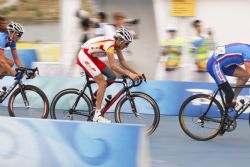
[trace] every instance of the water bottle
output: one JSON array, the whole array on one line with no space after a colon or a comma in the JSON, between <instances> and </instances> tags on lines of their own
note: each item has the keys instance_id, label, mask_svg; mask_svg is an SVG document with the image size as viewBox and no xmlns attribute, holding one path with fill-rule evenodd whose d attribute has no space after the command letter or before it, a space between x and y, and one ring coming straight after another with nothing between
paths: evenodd
<instances>
[{"instance_id":1,"label":"water bottle","mask_svg":"<svg viewBox=\"0 0 250 167\"><path fill-rule=\"evenodd\" d=\"M106 102L105 106L109 104L112 99L112 95L107 95L105 98L105 102Z\"/></svg>"},{"instance_id":2,"label":"water bottle","mask_svg":"<svg viewBox=\"0 0 250 167\"><path fill-rule=\"evenodd\" d=\"M3 89L1 90L0 91L0 97L4 96L6 92L7 88L5 86L1 88Z\"/></svg>"}]
</instances>

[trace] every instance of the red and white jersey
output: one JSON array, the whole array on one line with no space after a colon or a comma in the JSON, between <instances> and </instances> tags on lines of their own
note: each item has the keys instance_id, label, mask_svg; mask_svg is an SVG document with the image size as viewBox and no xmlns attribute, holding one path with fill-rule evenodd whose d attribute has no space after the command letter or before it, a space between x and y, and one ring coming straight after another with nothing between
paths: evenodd
<instances>
[{"instance_id":1,"label":"red and white jersey","mask_svg":"<svg viewBox=\"0 0 250 167\"><path fill-rule=\"evenodd\" d=\"M106 53L114 54L114 45L115 41L113 37L103 36L99 36L101 37L96 37L91 39L84 43L81 47L82 48L87 51L87 53L94 57L100 57L105 56L108 54Z\"/></svg>"}]
</instances>

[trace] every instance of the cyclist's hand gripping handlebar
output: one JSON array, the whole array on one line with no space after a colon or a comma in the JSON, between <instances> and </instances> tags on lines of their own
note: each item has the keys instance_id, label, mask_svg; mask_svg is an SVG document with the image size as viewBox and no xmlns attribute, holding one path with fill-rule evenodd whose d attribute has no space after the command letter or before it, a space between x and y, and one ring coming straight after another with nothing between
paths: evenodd
<instances>
[{"instance_id":1,"label":"cyclist's hand gripping handlebar","mask_svg":"<svg viewBox=\"0 0 250 167\"><path fill-rule=\"evenodd\" d=\"M26 75L28 77L25 79L32 79L36 77L36 75L39 75L39 71L37 67L35 68L31 68L19 67L14 70L17 72L21 72L21 73Z\"/></svg>"}]
</instances>

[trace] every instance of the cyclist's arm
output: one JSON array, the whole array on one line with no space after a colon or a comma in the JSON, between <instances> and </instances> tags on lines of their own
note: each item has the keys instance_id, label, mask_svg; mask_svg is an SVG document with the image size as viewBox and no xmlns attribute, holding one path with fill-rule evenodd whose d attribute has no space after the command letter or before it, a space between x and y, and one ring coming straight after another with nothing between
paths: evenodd
<instances>
[{"instance_id":1,"label":"cyclist's arm","mask_svg":"<svg viewBox=\"0 0 250 167\"><path fill-rule=\"evenodd\" d=\"M118 66L115 62L114 54L108 53L107 51L106 55L107 53L109 64L110 64L110 68L114 71L122 75L128 75L129 71L125 70Z\"/></svg>"},{"instance_id":2,"label":"cyclist's arm","mask_svg":"<svg viewBox=\"0 0 250 167\"><path fill-rule=\"evenodd\" d=\"M244 62L245 70L247 71L249 78L250 76L250 62L246 61Z\"/></svg>"},{"instance_id":3,"label":"cyclist's arm","mask_svg":"<svg viewBox=\"0 0 250 167\"><path fill-rule=\"evenodd\" d=\"M1 67L7 71L10 75L15 76L16 73L12 68L7 62L5 58L6 56L4 50L0 49L0 61Z\"/></svg>"},{"instance_id":4,"label":"cyclist's arm","mask_svg":"<svg viewBox=\"0 0 250 167\"><path fill-rule=\"evenodd\" d=\"M11 49L11 51L15 64L19 67L24 67L24 66L19 57L17 53L16 49Z\"/></svg>"},{"instance_id":5,"label":"cyclist's arm","mask_svg":"<svg viewBox=\"0 0 250 167\"><path fill-rule=\"evenodd\" d=\"M121 50L119 49L116 50L119 61L121 65L129 71L135 74L139 74L137 75L141 76L141 74L137 72L128 64L123 55Z\"/></svg>"}]
</instances>

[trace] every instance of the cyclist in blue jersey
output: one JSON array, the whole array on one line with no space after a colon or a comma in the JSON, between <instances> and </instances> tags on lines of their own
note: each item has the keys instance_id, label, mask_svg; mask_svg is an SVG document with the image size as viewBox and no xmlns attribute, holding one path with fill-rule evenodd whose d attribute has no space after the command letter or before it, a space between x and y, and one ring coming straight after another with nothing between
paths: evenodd
<instances>
[{"instance_id":1,"label":"cyclist in blue jersey","mask_svg":"<svg viewBox=\"0 0 250 167\"><path fill-rule=\"evenodd\" d=\"M241 90L241 88L237 88L233 91L232 87L231 87L226 78L225 75L237 77L236 85L245 85L245 83L249 80L250 76L250 46L249 44L239 43L233 43L231 44L217 47L214 51L212 56L211 57L208 61L207 66L207 70L214 79L219 87L221 88L225 95L225 99L227 108L231 108L230 107L234 108L236 105L236 100ZM244 65L245 69L240 66L240 65Z\"/></svg>"},{"instance_id":2,"label":"cyclist in blue jersey","mask_svg":"<svg viewBox=\"0 0 250 167\"><path fill-rule=\"evenodd\" d=\"M16 77L15 79L20 79L22 78L22 74L21 72L17 72L11 67L15 64L14 63L19 67L24 67L24 66L20 59L16 50L16 43L21 37L24 32L23 26L21 24L14 22L10 22L7 26L6 31L7 29L7 31L0 33L0 75L9 74ZM7 57L4 51L5 47L6 49L8 46L11 50L12 56L14 61L13 61Z\"/></svg>"}]
</instances>

